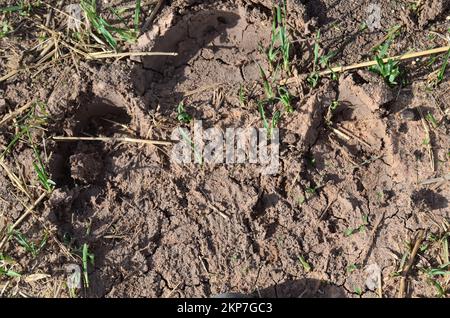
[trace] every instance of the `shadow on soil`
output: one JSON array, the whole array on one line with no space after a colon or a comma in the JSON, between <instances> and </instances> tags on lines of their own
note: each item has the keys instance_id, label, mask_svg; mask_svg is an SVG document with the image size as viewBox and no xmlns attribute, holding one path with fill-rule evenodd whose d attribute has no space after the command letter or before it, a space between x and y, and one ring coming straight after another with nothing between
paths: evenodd
<instances>
[{"instance_id":1,"label":"shadow on soil","mask_svg":"<svg viewBox=\"0 0 450 318\"><path fill-rule=\"evenodd\" d=\"M346 298L347 294L343 288L330 284L326 281L313 279L300 279L296 280L291 280L262 289L250 294L228 293L211 296L214 298Z\"/></svg>"}]
</instances>

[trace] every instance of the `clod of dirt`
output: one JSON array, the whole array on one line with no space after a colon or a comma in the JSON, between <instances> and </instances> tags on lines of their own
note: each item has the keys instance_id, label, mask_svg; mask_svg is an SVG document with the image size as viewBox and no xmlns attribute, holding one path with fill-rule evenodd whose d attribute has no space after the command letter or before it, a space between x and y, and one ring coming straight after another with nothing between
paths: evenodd
<instances>
[{"instance_id":1,"label":"clod of dirt","mask_svg":"<svg viewBox=\"0 0 450 318\"><path fill-rule=\"evenodd\" d=\"M394 97L392 90L386 83L377 76L367 71L359 71L355 74L350 74L341 78L339 82L339 100L347 102L355 106L366 106L373 112L377 111L381 106L391 101Z\"/></svg>"},{"instance_id":2,"label":"clod of dirt","mask_svg":"<svg viewBox=\"0 0 450 318\"><path fill-rule=\"evenodd\" d=\"M102 160L97 153L93 153L87 154L83 153L73 154L70 158L71 173L72 179L87 183L91 183L96 179L103 168Z\"/></svg>"},{"instance_id":3,"label":"clod of dirt","mask_svg":"<svg viewBox=\"0 0 450 318\"><path fill-rule=\"evenodd\" d=\"M450 0L431 0L424 5L421 11L419 18L419 26L422 27L426 26L428 23L434 21L450 8Z\"/></svg>"}]
</instances>

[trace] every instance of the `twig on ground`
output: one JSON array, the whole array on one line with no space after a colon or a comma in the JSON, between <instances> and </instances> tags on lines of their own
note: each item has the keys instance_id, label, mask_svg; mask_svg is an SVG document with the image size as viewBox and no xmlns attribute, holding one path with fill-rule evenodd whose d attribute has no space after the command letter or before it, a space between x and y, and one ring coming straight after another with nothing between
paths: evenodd
<instances>
[{"instance_id":1,"label":"twig on ground","mask_svg":"<svg viewBox=\"0 0 450 318\"><path fill-rule=\"evenodd\" d=\"M146 32L152 23L155 18L157 13L158 13L162 6L165 2L165 0L156 0L157 2L155 7L153 8L149 17L145 23L143 27L143 31Z\"/></svg>"},{"instance_id":2,"label":"twig on ground","mask_svg":"<svg viewBox=\"0 0 450 318\"><path fill-rule=\"evenodd\" d=\"M378 230L380 225L382 222L384 218L385 212L383 211L379 216L374 225L369 238L370 242L369 243L366 247L364 251L361 255L362 264L365 264L369 257L369 255L373 245L376 238L376 234Z\"/></svg>"},{"instance_id":3,"label":"twig on ground","mask_svg":"<svg viewBox=\"0 0 450 318\"><path fill-rule=\"evenodd\" d=\"M33 103L32 102L28 102L28 103L22 106L10 113L4 116L4 117L0 122L0 126L9 121L15 118L23 112L32 106Z\"/></svg>"},{"instance_id":4,"label":"twig on ground","mask_svg":"<svg viewBox=\"0 0 450 318\"><path fill-rule=\"evenodd\" d=\"M406 283L409 272L413 266L414 260L425 237L424 234L424 230L420 230L417 235L416 238L415 244L409 258L408 262L402 272L401 276L402 276L400 281L399 296L400 298L404 298L406 294Z\"/></svg>"},{"instance_id":5,"label":"twig on ground","mask_svg":"<svg viewBox=\"0 0 450 318\"><path fill-rule=\"evenodd\" d=\"M450 46L444 46L446 47L441 47L433 49L417 52L409 53L401 55L390 57L384 58L382 62L386 63L390 60L395 61L399 61L411 59L425 56L447 52L450 48ZM377 61L375 60L354 64L346 66L340 66L331 68L318 73L320 76L327 75L335 73L341 73L346 71L358 69L365 68L372 66L377 65ZM297 76L285 80L281 83L282 85L294 83L297 81Z\"/></svg>"},{"instance_id":6,"label":"twig on ground","mask_svg":"<svg viewBox=\"0 0 450 318\"><path fill-rule=\"evenodd\" d=\"M450 174L448 174L441 177L427 179L421 182L420 185L427 185L440 182L450 181Z\"/></svg>"},{"instance_id":7,"label":"twig on ground","mask_svg":"<svg viewBox=\"0 0 450 318\"><path fill-rule=\"evenodd\" d=\"M32 205L28 207L26 211L22 214L22 216L17 219L15 223L9 228L10 231L15 229L16 228L25 220L28 215L32 213L36 206L46 197L48 193L46 192L45 192L40 195L38 199L36 199ZM0 243L0 250L3 248L7 241L9 236L6 234Z\"/></svg>"},{"instance_id":8,"label":"twig on ground","mask_svg":"<svg viewBox=\"0 0 450 318\"><path fill-rule=\"evenodd\" d=\"M140 139L124 137L116 137L118 138L112 137L70 137L56 136L51 138L56 141L58 141L74 142L75 141L94 141L113 142L136 143L144 144L159 145L171 145L174 143L171 141L149 140L145 139Z\"/></svg>"},{"instance_id":9,"label":"twig on ground","mask_svg":"<svg viewBox=\"0 0 450 318\"><path fill-rule=\"evenodd\" d=\"M428 153L430 161L430 165L433 172L435 171L435 160L433 150L431 137L430 133L430 129L426 121L422 111L420 107L417 107L418 110L420 115L422 125L424 129L426 136L427 145Z\"/></svg>"},{"instance_id":10,"label":"twig on ground","mask_svg":"<svg viewBox=\"0 0 450 318\"><path fill-rule=\"evenodd\" d=\"M119 58L135 56L177 56L178 54L179 53L171 52L126 52L122 53L104 52L97 52L93 53L87 53L86 57L88 58L86 59L98 59L115 58Z\"/></svg>"},{"instance_id":11,"label":"twig on ground","mask_svg":"<svg viewBox=\"0 0 450 318\"><path fill-rule=\"evenodd\" d=\"M22 192L30 199L32 198L25 184L23 184L19 177L13 172L9 169L7 165L3 162L3 158L0 158L0 167L2 167L5 171L8 177L11 181L14 186L16 187Z\"/></svg>"}]
</instances>

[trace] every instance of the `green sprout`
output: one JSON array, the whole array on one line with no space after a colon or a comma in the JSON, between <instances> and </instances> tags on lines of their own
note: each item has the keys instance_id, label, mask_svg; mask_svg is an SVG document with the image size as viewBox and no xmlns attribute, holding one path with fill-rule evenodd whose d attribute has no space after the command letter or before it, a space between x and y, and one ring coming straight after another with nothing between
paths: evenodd
<instances>
[{"instance_id":1,"label":"green sprout","mask_svg":"<svg viewBox=\"0 0 450 318\"><path fill-rule=\"evenodd\" d=\"M184 102L182 101L178 104L177 109L178 116L177 114L177 120L182 123L187 123L191 122L192 118L186 111L184 106Z\"/></svg>"},{"instance_id":2,"label":"green sprout","mask_svg":"<svg viewBox=\"0 0 450 318\"><path fill-rule=\"evenodd\" d=\"M376 73L382 76L390 86L393 86L398 84L397 79L400 75L401 73L399 67L399 63L396 61L391 60L393 59L388 59L385 63L384 60L379 56L375 56L375 59L377 63L376 65L369 68L372 72Z\"/></svg>"},{"instance_id":3,"label":"green sprout","mask_svg":"<svg viewBox=\"0 0 450 318\"><path fill-rule=\"evenodd\" d=\"M262 79L263 83L264 90L266 95L267 99L271 100L274 98L274 94L273 89L263 68L258 64L260 75Z\"/></svg>"},{"instance_id":4,"label":"green sprout","mask_svg":"<svg viewBox=\"0 0 450 318\"><path fill-rule=\"evenodd\" d=\"M389 32L386 40L381 45L377 46L374 50L376 53L375 57L376 65L369 67L370 71L382 76L385 81L391 86L394 86L398 84L397 80L401 73L399 66L399 62L387 57L389 48L393 41L395 37L399 29L400 31L400 26L394 26Z\"/></svg>"},{"instance_id":5,"label":"green sprout","mask_svg":"<svg viewBox=\"0 0 450 318\"><path fill-rule=\"evenodd\" d=\"M19 231L15 230L9 230L8 233L9 236L14 238L20 246L21 246L28 252L32 254L33 258L36 258L37 256L44 247L46 245L48 238L48 234L46 233L45 232L42 238L39 242L38 244L26 238L24 234Z\"/></svg>"},{"instance_id":6,"label":"green sprout","mask_svg":"<svg viewBox=\"0 0 450 318\"><path fill-rule=\"evenodd\" d=\"M89 284L88 267L88 263L90 263L93 267L94 265L94 261L95 257L94 254L89 251L89 247L88 244L84 243L83 245L82 252L82 256L83 272L85 284L87 288L89 288Z\"/></svg>"},{"instance_id":7,"label":"green sprout","mask_svg":"<svg viewBox=\"0 0 450 318\"><path fill-rule=\"evenodd\" d=\"M448 61L450 57L450 49L449 49L444 57L444 60L442 65L438 73L436 83L435 85L437 85L441 82L443 81L445 73L448 63Z\"/></svg>"},{"instance_id":8,"label":"green sprout","mask_svg":"<svg viewBox=\"0 0 450 318\"><path fill-rule=\"evenodd\" d=\"M312 269L311 265L306 261L304 257L300 255L298 258L300 263L304 269L306 273L307 272L310 272Z\"/></svg>"},{"instance_id":9,"label":"green sprout","mask_svg":"<svg viewBox=\"0 0 450 318\"><path fill-rule=\"evenodd\" d=\"M437 128L439 125L435 117L434 116L434 115L429 112L428 112L426 116L425 115L425 119L434 127L432 128Z\"/></svg>"},{"instance_id":10,"label":"green sprout","mask_svg":"<svg viewBox=\"0 0 450 318\"><path fill-rule=\"evenodd\" d=\"M3 276L14 277L21 277L21 274L18 273L12 270L7 268L7 264L8 265L16 263L9 257L1 253L0 254L0 276L5 275Z\"/></svg>"},{"instance_id":11,"label":"green sprout","mask_svg":"<svg viewBox=\"0 0 450 318\"><path fill-rule=\"evenodd\" d=\"M288 91L285 87L278 87L278 98L279 100L283 105L286 112L289 113L293 112L293 108L291 104L292 97Z\"/></svg>"},{"instance_id":12,"label":"green sprout","mask_svg":"<svg viewBox=\"0 0 450 318\"><path fill-rule=\"evenodd\" d=\"M135 8L134 19L134 30L137 34L139 30L139 20L141 12L141 0L136 0Z\"/></svg>"},{"instance_id":13,"label":"green sprout","mask_svg":"<svg viewBox=\"0 0 450 318\"><path fill-rule=\"evenodd\" d=\"M365 231L368 224L369 224L368 219L368 215L363 215L362 218L362 224L359 226L355 228L348 228L348 229L344 231L344 236L346 236L347 237L359 232L363 232Z\"/></svg>"},{"instance_id":14,"label":"green sprout","mask_svg":"<svg viewBox=\"0 0 450 318\"><path fill-rule=\"evenodd\" d=\"M2 21L1 25L0 26L0 39L4 38L5 37L12 31L12 29L10 25L7 21Z\"/></svg>"},{"instance_id":15,"label":"green sprout","mask_svg":"<svg viewBox=\"0 0 450 318\"><path fill-rule=\"evenodd\" d=\"M36 1L35 3L27 2L23 0L20 0L16 5L0 8L0 13L17 13L22 16L29 16L33 8L38 7L41 5L40 1Z\"/></svg>"},{"instance_id":16,"label":"green sprout","mask_svg":"<svg viewBox=\"0 0 450 318\"><path fill-rule=\"evenodd\" d=\"M36 161L32 164L35 170L39 181L46 191L51 192L56 184L51 180L48 173L47 173L38 148L34 141L32 131L41 129L47 123L48 117L46 113L45 106L43 103L37 101L25 115L17 120L17 129L18 131L0 155L0 160L4 158L7 154L11 152L15 145L20 141L25 142L33 151ZM40 114L35 111L38 109Z\"/></svg>"},{"instance_id":17,"label":"green sprout","mask_svg":"<svg viewBox=\"0 0 450 318\"><path fill-rule=\"evenodd\" d=\"M119 11L113 8L109 9L125 26L125 28L121 28L113 26L103 18L98 13L96 0L81 0L80 5L84 12L90 24L95 31L95 33L91 32L91 36L99 43L104 44L104 40L112 48L116 51L118 50L118 40L130 42L136 42L139 26L139 18L141 10L141 1L136 1L133 21L134 25L134 29L129 29L126 22L120 15ZM99 36L100 36L104 39L102 40Z\"/></svg>"},{"instance_id":18,"label":"green sprout","mask_svg":"<svg viewBox=\"0 0 450 318\"><path fill-rule=\"evenodd\" d=\"M239 92L239 100L242 106L245 106L247 104L248 100L245 90L243 86L244 85L240 85Z\"/></svg>"},{"instance_id":19,"label":"green sprout","mask_svg":"<svg viewBox=\"0 0 450 318\"><path fill-rule=\"evenodd\" d=\"M272 137L274 128L277 127L279 121L281 117L281 112L277 110L274 113L270 122L267 118L264 107L264 102L259 101L258 104L259 111L261 118L263 122L263 125L267 132L270 137L271 135Z\"/></svg>"},{"instance_id":20,"label":"green sprout","mask_svg":"<svg viewBox=\"0 0 450 318\"><path fill-rule=\"evenodd\" d=\"M313 64L313 69L312 73L308 76L307 81L309 85L313 88L314 88L318 85L320 78L320 76L317 69L320 59L320 46L319 42L320 38L320 30L318 30L316 35L316 39L314 44L313 55L314 53Z\"/></svg>"},{"instance_id":21,"label":"green sprout","mask_svg":"<svg viewBox=\"0 0 450 318\"><path fill-rule=\"evenodd\" d=\"M284 71L290 74L290 61L291 43L289 39L289 35L287 29L286 16L287 18L287 9L286 0L284 0L273 9L273 13L274 19L272 23L271 42L267 54L268 59L272 67L279 62L279 55L281 55L281 59Z\"/></svg>"}]
</instances>

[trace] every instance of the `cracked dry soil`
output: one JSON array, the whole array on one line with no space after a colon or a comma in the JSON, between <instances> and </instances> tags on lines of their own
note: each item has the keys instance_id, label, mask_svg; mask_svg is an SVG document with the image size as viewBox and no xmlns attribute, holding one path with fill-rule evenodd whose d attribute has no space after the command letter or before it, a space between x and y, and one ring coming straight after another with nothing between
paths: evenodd
<instances>
[{"instance_id":1,"label":"cracked dry soil","mask_svg":"<svg viewBox=\"0 0 450 318\"><path fill-rule=\"evenodd\" d=\"M263 296L282 297L355 297L359 287L364 297L375 297L377 292L366 287L367 265L376 264L381 269L383 297L393 297L397 295L399 279L393 276L406 249L405 242L411 240L418 229L438 234L442 220L449 218L450 187L448 182L437 187L421 184L422 180L449 174L449 119L441 111L449 108L448 79L434 92L423 91L420 80L404 88L390 88L366 70L342 75L338 82L323 78L318 89L312 91L303 83L290 84L289 90L296 96L295 112L280 121L280 171L275 176L263 176L253 165L179 166L169 161L167 148L93 142L59 143L49 142L51 176L58 186L49 200L37 210L42 223L55 229L57 239L62 242L69 237L73 245L88 243L95 258L95 266L89 269L90 288L84 292L86 297L206 297L224 292L259 293ZM134 64L118 63L107 66L82 64L82 77L71 67L49 75L54 85L39 90L54 121L48 129L56 135L78 135L118 136L124 133L113 121L127 126L134 136L166 139L176 125L176 106L183 100L189 113L206 127L249 127L261 124L256 107L244 107L237 98L240 84L260 90L258 64L268 67L258 47L268 47L271 27L271 1L173 1L160 12L153 27L139 39L135 50L172 51L180 53L177 57L148 57ZM368 1L323 1L289 1L294 44L304 52L297 57L300 69L310 62L312 29L323 28L323 42L327 47L341 50L336 59L343 64L361 61L384 34L358 32ZM427 40L426 29L444 28L448 2L438 1L444 7L438 12L426 12L416 20L399 14L383 16L383 29L405 21L409 28L393 49L402 52L411 47L421 47ZM47 282L51 287L65 280L64 266L74 261L52 241L37 261L17 250L22 268L52 275ZM442 125L431 133L436 170L431 169L421 120L403 119L402 111L418 107L433 114ZM18 218L24 209L11 199L12 187L2 172L0 181L0 208L6 224ZM433 297L436 292L424 276L414 269L409 278L408 295ZM5 100L10 104L20 104L29 98L25 82L10 83L4 89ZM329 105L337 99L340 106L333 115L333 124L353 136L347 140L332 132L325 123ZM34 295L46 295L46 286L30 282L26 287ZM23 225L29 235L38 235L40 226L28 221ZM404 11L394 2L384 5L383 12ZM26 162L31 154L17 149L16 160ZM312 269L306 271L299 258L304 258ZM365 231L347 232L365 225ZM2 134L0 140L6 145L7 135ZM337 21L338 28L328 27Z\"/></svg>"}]
</instances>

